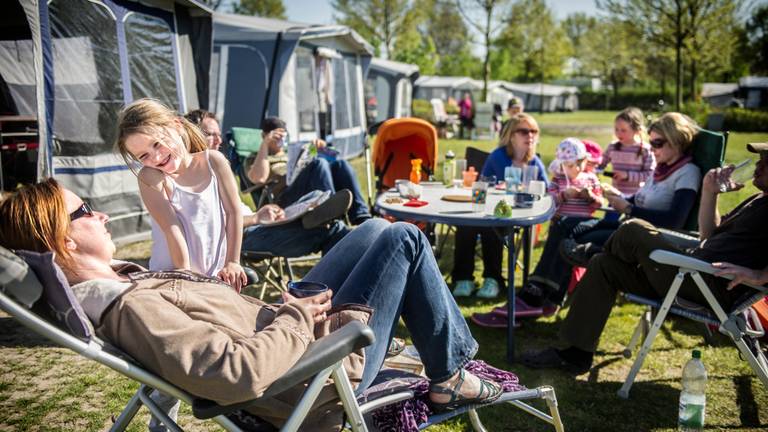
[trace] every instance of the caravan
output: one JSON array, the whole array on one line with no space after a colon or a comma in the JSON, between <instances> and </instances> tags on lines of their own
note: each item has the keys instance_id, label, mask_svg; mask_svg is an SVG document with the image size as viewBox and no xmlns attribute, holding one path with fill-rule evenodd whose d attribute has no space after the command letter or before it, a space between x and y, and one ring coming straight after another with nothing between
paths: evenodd
<instances>
[{"instance_id":1,"label":"caravan","mask_svg":"<svg viewBox=\"0 0 768 432\"><path fill-rule=\"evenodd\" d=\"M123 161L112 151L118 112L123 105L141 97L153 97L182 112L207 105L208 79L211 45L211 12L192 0L157 0L147 1L111 0L12 0L4 3L0 42L0 111L3 127L0 134L3 144L12 144L13 152L32 151L24 156L33 160L31 164L17 164L13 168L33 169L34 173L3 173L3 178L15 182L4 186L6 190L15 189L17 180L31 181L51 176L110 217L110 230L116 239L128 240L149 233L148 217L140 200L136 178ZM25 142L16 141L5 126L23 125Z\"/></svg>"}]
</instances>

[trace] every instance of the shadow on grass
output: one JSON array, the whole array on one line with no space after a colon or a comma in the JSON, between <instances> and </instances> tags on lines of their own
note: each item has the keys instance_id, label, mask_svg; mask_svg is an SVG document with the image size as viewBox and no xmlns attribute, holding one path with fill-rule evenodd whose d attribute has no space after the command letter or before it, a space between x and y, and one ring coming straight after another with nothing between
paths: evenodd
<instances>
[{"instance_id":1,"label":"shadow on grass","mask_svg":"<svg viewBox=\"0 0 768 432\"><path fill-rule=\"evenodd\" d=\"M0 317L0 348L24 348L47 347L58 347L44 337L38 335L17 322L14 318L8 317Z\"/></svg>"}]
</instances>

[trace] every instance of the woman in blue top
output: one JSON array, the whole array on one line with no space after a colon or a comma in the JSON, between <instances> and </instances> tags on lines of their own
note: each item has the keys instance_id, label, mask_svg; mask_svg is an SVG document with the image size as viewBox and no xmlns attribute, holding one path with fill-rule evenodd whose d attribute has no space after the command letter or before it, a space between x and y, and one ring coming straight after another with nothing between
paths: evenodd
<instances>
[{"instance_id":1,"label":"woman in blue top","mask_svg":"<svg viewBox=\"0 0 768 432\"><path fill-rule=\"evenodd\" d=\"M454 264L452 278L455 284L453 293L455 297L470 296L474 290L474 253L477 236L481 237L483 264L483 284L476 296L484 298L493 298L498 295L500 286L505 283L501 273L503 248L502 241L492 228L468 227L458 227L455 236ZM498 179L504 178L504 169L509 166L522 167L530 165L538 168L537 179L548 183L545 166L536 154L539 135L538 124L532 116L522 113L511 117L500 141L500 146L489 155L482 169L482 176L494 176Z\"/></svg>"}]
</instances>

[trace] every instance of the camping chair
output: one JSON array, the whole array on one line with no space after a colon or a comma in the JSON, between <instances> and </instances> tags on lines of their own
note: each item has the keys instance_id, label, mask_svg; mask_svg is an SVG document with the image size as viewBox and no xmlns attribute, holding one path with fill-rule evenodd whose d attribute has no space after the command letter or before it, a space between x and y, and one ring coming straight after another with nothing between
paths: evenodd
<instances>
[{"instance_id":1,"label":"camping chair","mask_svg":"<svg viewBox=\"0 0 768 432\"><path fill-rule=\"evenodd\" d=\"M474 118L476 138L479 139L483 138L492 139L495 137L494 124L494 107L492 103L485 103L481 102L476 104L474 111Z\"/></svg>"},{"instance_id":2,"label":"camping chair","mask_svg":"<svg viewBox=\"0 0 768 432\"><path fill-rule=\"evenodd\" d=\"M273 190L277 182L255 185L248 178L246 174L248 167L246 163L249 157L258 152L262 143L262 134L260 129L233 127L228 134L228 147L226 152L232 168L240 182L242 192L250 194L257 209L266 204L273 203L275 198ZM277 256L268 251L244 251L241 255L241 259L245 265L257 273L260 277L261 289L259 297L263 299L267 286L271 286L280 291L287 291L285 277L286 273L291 281L294 277L289 258Z\"/></svg>"},{"instance_id":3,"label":"camping chair","mask_svg":"<svg viewBox=\"0 0 768 432\"><path fill-rule=\"evenodd\" d=\"M654 300L630 294L624 294L631 301L648 305L658 311L651 325L649 325L649 314L645 313L638 324L628 347L624 351L624 356L628 358L640 338L644 337L644 342L628 375L618 394L622 398L628 398L630 389L649 351L654 340L666 317L670 313L710 325L717 326L720 332L730 337L736 345L741 355L749 364L765 387L768 388L768 361L759 340L765 335L764 329L751 306L768 295L768 287L748 285L756 290L735 303L732 308L725 310L716 299L700 274L714 274L715 270L710 263L696 259L686 255L663 250L656 250L651 253L650 258L660 264L678 267L678 273L673 281L667 294L662 300ZM686 277L691 277L707 301L706 307L676 298L680 287Z\"/></svg>"},{"instance_id":4,"label":"camping chair","mask_svg":"<svg viewBox=\"0 0 768 432\"><path fill-rule=\"evenodd\" d=\"M459 123L458 116L454 115L449 115L446 113L445 106L442 100L438 98L434 98L429 101L433 110L432 114L434 121L441 133L440 136L450 139L457 135L458 131L458 125Z\"/></svg>"},{"instance_id":5,"label":"camping chair","mask_svg":"<svg viewBox=\"0 0 768 432\"><path fill-rule=\"evenodd\" d=\"M334 332L310 344L307 350L290 371L272 384L259 399L228 406L221 406L212 401L192 395L146 370L128 355L96 337L93 328L77 302L50 252L42 254L24 252L30 264L0 246L0 308L32 331L91 360L98 362L141 384L139 389L116 419L110 431L124 431L143 405L172 431L182 431L181 427L156 405L150 396L155 389L170 395L192 406L192 414L199 419L212 419L227 431L241 431L240 421L244 415L251 421L261 420L243 411L264 398L270 398L311 379L304 393L281 431L297 431L327 380L332 378L344 408L349 428L354 431L369 431L365 416L383 407L413 398L414 392L405 386L384 385L385 391L359 398L355 396L351 383L341 363L346 356L373 343L375 337L371 329L360 322L354 321ZM547 386L509 392L488 406L507 402L552 425L559 432L563 430L554 388ZM485 430L475 410L481 406L467 406L451 412L430 416L419 428L425 428L466 412L477 432ZM548 406L549 415L524 402L532 399L543 399ZM255 430L252 425L247 430L272 431L277 430L269 424L261 423ZM44 316L55 317L51 322L31 310L39 311L42 307Z\"/></svg>"}]
</instances>

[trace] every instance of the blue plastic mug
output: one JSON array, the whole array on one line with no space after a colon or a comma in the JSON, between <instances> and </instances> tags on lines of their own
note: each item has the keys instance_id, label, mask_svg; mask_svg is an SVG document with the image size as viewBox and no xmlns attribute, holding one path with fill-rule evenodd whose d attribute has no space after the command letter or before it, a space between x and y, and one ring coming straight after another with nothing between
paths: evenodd
<instances>
[{"instance_id":1,"label":"blue plastic mug","mask_svg":"<svg viewBox=\"0 0 768 432\"><path fill-rule=\"evenodd\" d=\"M288 284L288 293L296 298L302 298L314 296L322 293L328 290L330 288L323 283L306 281L290 281Z\"/></svg>"}]
</instances>

